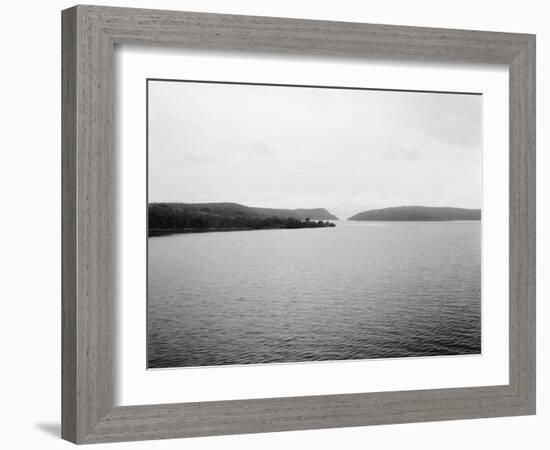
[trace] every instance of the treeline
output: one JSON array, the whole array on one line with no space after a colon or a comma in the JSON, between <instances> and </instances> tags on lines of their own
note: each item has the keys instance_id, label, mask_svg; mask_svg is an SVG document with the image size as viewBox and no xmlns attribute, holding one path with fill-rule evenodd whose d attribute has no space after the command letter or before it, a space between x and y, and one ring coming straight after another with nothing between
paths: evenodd
<instances>
[{"instance_id":1,"label":"treeline","mask_svg":"<svg viewBox=\"0 0 550 450\"><path fill-rule=\"evenodd\" d=\"M364 211L349 218L348 220L363 221L441 221L472 220L477 221L481 220L481 209L471 209L448 207L405 206L398 207L393 207Z\"/></svg>"},{"instance_id":2,"label":"treeline","mask_svg":"<svg viewBox=\"0 0 550 450\"><path fill-rule=\"evenodd\" d=\"M180 232L228 231L237 230L286 229L333 227L336 225L331 222L306 218L302 220L295 217L282 217L261 215L245 207L233 207L229 204L217 204L219 207L184 204L153 203L149 205L148 215L149 235L155 235Z\"/></svg>"}]
</instances>

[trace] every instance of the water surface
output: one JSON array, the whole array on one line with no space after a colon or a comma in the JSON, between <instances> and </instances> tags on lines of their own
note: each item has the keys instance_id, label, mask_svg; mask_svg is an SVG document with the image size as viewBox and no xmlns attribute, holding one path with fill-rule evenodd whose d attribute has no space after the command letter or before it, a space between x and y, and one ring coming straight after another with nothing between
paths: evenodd
<instances>
[{"instance_id":1,"label":"water surface","mask_svg":"<svg viewBox=\"0 0 550 450\"><path fill-rule=\"evenodd\" d=\"M148 238L148 364L149 368L337 360L440 355L475 354L481 351L480 309L481 305L481 222L356 222L338 221L336 228L241 231L182 234Z\"/></svg>"}]
</instances>

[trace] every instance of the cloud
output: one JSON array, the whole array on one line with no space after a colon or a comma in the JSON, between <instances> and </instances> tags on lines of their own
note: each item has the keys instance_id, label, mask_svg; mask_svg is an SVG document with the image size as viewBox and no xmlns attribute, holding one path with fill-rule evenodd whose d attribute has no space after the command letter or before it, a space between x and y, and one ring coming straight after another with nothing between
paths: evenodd
<instances>
[{"instance_id":1,"label":"cloud","mask_svg":"<svg viewBox=\"0 0 550 450\"><path fill-rule=\"evenodd\" d=\"M255 155L264 156L270 156L274 154L275 152L265 143L260 140L254 140L251 146L251 150Z\"/></svg>"}]
</instances>

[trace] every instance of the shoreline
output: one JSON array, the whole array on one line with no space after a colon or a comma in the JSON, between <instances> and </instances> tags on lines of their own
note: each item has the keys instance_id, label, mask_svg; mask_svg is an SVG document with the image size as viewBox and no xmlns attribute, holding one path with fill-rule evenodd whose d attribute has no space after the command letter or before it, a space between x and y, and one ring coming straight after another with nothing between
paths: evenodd
<instances>
[{"instance_id":1,"label":"shoreline","mask_svg":"<svg viewBox=\"0 0 550 450\"><path fill-rule=\"evenodd\" d=\"M259 228L243 227L234 227L212 228L177 228L155 229L148 229L148 237L156 237L174 234L187 234L198 233L221 232L248 231L275 230L286 230L309 229L330 228L334 228L336 225L325 225L323 226L288 227L263 227Z\"/></svg>"}]
</instances>

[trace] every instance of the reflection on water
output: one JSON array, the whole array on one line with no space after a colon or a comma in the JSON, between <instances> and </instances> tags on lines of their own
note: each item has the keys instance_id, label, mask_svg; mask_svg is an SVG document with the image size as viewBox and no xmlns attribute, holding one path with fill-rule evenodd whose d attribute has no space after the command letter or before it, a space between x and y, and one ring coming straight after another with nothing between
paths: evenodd
<instances>
[{"instance_id":1,"label":"reflection on water","mask_svg":"<svg viewBox=\"0 0 550 450\"><path fill-rule=\"evenodd\" d=\"M171 235L149 238L148 320L148 364L150 368L284 362L313 361L481 353L480 313L481 301L481 222L353 222L339 221L336 228L285 230L268 230Z\"/></svg>"}]
</instances>

